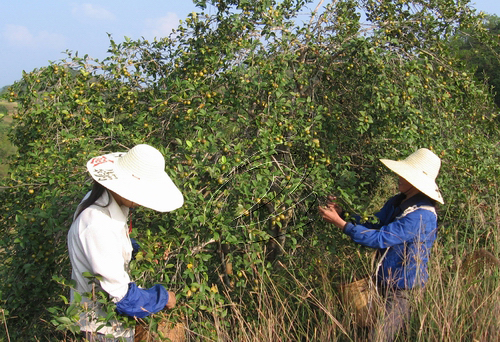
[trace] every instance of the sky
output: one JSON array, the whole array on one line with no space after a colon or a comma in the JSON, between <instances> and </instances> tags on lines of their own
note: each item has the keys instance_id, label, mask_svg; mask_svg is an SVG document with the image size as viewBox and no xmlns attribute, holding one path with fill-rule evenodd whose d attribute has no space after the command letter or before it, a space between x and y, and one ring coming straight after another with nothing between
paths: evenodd
<instances>
[{"instance_id":1,"label":"sky","mask_svg":"<svg viewBox=\"0 0 500 342\"><path fill-rule=\"evenodd\" d=\"M117 43L123 41L123 37L138 39L142 37L151 40L155 37L167 36L179 24L179 20L186 18L189 13L199 11L190 0L144 0L138 1L120 0L0 0L1 15L0 28L0 88L9 85L22 78L22 72L49 65L49 61L58 61L66 57L64 51L69 50L82 56L86 54L94 58L102 59L106 57L109 46L108 32ZM500 15L500 0L471 0L471 4L477 9L486 13ZM205 13L215 12L209 6ZM316 7L312 4L308 6L312 10Z\"/></svg>"}]
</instances>

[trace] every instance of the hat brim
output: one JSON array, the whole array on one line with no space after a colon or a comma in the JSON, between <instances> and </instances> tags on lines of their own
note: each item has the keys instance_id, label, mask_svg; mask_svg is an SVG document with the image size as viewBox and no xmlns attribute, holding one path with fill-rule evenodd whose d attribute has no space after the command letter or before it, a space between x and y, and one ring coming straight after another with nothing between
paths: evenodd
<instances>
[{"instance_id":1,"label":"hat brim","mask_svg":"<svg viewBox=\"0 0 500 342\"><path fill-rule=\"evenodd\" d=\"M432 199L437 201L442 204L444 204L444 201L439 189L435 181L424 173L417 171L411 166L407 164L403 161L397 161L386 159L380 159L381 162L391 170L403 178L420 191Z\"/></svg>"},{"instance_id":2,"label":"hat brim","mask_svg":"<svg viewBox=\"0 0 500 342\"><path fill-rule=\"evenodd\" d=\"M179 208L183 205L184 201L183 195L170 178L166 172L156 175L155 179L140 179L120 168L119 158L125 153L112 153L93 158L87 162L87 169L94 180L124 198L145 207L161 212L165 212L172 211Z\"/></svg>"}]
</instances>

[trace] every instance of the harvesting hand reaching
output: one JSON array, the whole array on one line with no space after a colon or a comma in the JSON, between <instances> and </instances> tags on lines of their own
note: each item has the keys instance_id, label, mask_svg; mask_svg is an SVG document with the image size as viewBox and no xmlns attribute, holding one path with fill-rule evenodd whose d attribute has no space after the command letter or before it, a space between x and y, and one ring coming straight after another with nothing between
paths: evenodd
<instances>
[{"instance_id":1,"label":"harvesting hand reaching","mask_svg":"<svg viewBox=\"0 0 500 342\"><path fill-rule=\"evenodd\" d=\"M176 305L176 297L174 292L170 291L168 291L169 298L165 306L166 309L173 309Z\"/></svg>"},{"instance_id":2,"label":"harvesting hand reaching","mask_svg":"<svg viewBox=\"0 0 500 342\"><path fill-rule=\"evenodd\" d=\"M318 209L321 216L325 221L333 224L340 229L343 229L347 222L340 217L340 215L342 212L342 208L335 202L337 197L333 196L328 196L327 206L319 206Z\"/></svg>"},{"instance_id":3,"label":"harvesting hand reaching","mask_svg":"<svg viewBox=\"0 0 500 342\"><path fill-rule=\"evenodd\" d=\"M329 195L327 198L328 201L327 202L328 205L333 205L333 207L338 214L341 215L342 215L343 211L342 207L335 201L337 201L337 197L332 195Z\"/></svg>"}]
</instances>

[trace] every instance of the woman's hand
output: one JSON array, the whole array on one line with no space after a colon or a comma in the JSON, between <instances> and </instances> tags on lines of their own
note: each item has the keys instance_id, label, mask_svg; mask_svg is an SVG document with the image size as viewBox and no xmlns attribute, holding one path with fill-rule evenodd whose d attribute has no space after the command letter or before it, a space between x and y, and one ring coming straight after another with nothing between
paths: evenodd
<instances>
[{"instance_id":1,"label":"woman's hand","mask_svg":"<svg viewBox=\"0 0 500 342\"><path fill-rule=\"evenodd\" d=\"M320 214L323 219L327 222L334 224L337 228L343 229L346 223L346 221L341 218L338 211L342 212L342 210L338 204L332 201L336 198L330 195L328 198L330 200L325 207L319 206L318 209Z\"/></svg>"},{"instance_id":2,"label":"woman's hand","mask_svg":"<svg viewBox=\"0 0 500 342\"><path fill-rule=\"evenodd\" d=\"M170 309L174 308L176 304L176 300L175 293L171 291L168 291L169 298L167 303L165 307L168 309Z\"/></svg>"},{"instance_id":3,"label":"woman's hand","mask_svg":"<svg viewBox=\"0 0 500 342\"><path fill-rule=\"evenodd\" d=\"M336 196L330 195L327 198L327 205L330 206L332 205L336 212L340 215L342 214L343 210L341 206L336 202L337 198Z\"/></svg>"}]
</instances>

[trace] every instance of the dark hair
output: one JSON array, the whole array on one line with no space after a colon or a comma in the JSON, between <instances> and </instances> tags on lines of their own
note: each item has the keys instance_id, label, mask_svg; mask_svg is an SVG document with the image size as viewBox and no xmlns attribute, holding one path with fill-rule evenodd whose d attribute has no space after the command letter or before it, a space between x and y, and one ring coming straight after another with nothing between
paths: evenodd
<instances>
[{"instance_id":1,"label":"dark hair","mask_svg":"<svg viewBox=\"0 0 500 342\"><path fill-rule=\"evenodd\" d=\"M421 194L427 198L427 199L431 204L433 206L437 208L438 202L438 201L425 194L422 192L420 192Z\"/></svg>"},{"instance_id":2,"label":"dark hair","mask_svg":"<svg viewBox=\"0 0 500 342\"><path fill-rule=\"evenodd\" d=\"M99 199L102 195L106 189L103 185L94 180L91 192L88 198L87 198L81 202L77 210L77 212L75 216L75 219L87 208L95 203L97 199ZM109 200L108 203L102 207L105 207L109 205Z\"/></svg>"},{"instance_id":3,"label":"dark hair","mask_svg":"<svg viewBox=\"0 0 500 342\"><path fill-rule=\"evenodd\" d=\"M437 214L438 212L439 206L439 202L437 200L433 199L427 195L421 192L421 194L427 198L427 199L435 209L436 211ZM439 215L438 216L439 218Z\"/></svg>"},{"instance_id":4,"label":"dark hair","mask_svg":"<svg viewBox=\"0 0 500 342\"><path fill-rule=\"evenodd\" d=\"M438 201L433 199L429 197L430 201L432 205L433 206L437 208L438 206Z\"/></svg>"}]
</instances>

